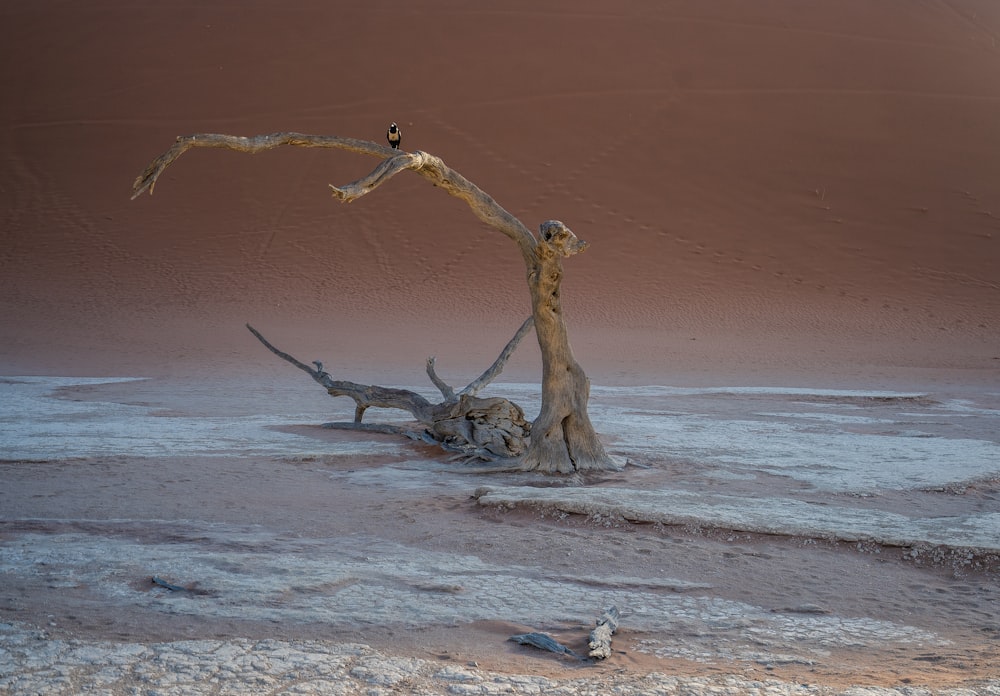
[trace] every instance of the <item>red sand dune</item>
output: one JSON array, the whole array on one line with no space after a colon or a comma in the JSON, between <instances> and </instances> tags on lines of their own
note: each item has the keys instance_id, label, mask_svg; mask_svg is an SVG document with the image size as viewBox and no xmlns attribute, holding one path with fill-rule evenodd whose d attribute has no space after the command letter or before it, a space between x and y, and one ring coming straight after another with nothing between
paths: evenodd
<instances>
[{"instance_id":1,"label":"red sand dune","mask_svg":"<svg viewBox=\"0 0 1000 696\"><path fill-rule=\"evenodd\" d=\"M382 140L390 120L403 127L403 148L437 153L533 228L547 218L561 219L593 246L568 262L564 296L577 355L596 381L606 383L945 380L997 385L1000 362L1000 4L987 0L633 2L369 2L227 3L39 2L0 7L0 209L4 218L0 263L0 373L149 375L284 369L242 327L247 320L302 359L322 358L352 379L418 379L424 357L436 353L442 373L458 382L487 365L529 310L520 259L512 242L477 222L462 203L407 175L347 207L330 199L327 183L343 184L371 170L376 161L337 151L287 149L254 156L219 151L191 151L169 169L152 196L129 201L132 179L178 135L198 132L261 133L288 129ZM537 350L527 341L510 369L514 378L537 379Z\"/></svg>"}]
</instances>

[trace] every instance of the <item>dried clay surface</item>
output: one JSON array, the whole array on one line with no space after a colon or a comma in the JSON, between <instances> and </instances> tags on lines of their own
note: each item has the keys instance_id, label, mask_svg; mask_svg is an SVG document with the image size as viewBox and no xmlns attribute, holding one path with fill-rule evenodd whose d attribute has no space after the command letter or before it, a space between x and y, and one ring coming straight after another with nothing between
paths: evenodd
<instances>
[{"instance_id":1,"label":"dried clay surface","mask_svg":"<svg viewBox=\"0 0 1000 696\"><path fill-rule=\"evenodd\" d=\"M763 689L765 693L840 693L856 685L878 693L921 687L994 689L999 634L997 400L858 390L595 388L593 417L601 432L626 433L635 419L659 419L640 445L610 441L608 450L631 463L621 472L594 479L467 473L432 448L385 436L320 428L323 418L350 417L354 403L304 392L280 380L234 398L219 383L24 377L3 381L4 442L0 574L8 591L0 609L5 623L0 682L15 693L72 693L85 688L202 689L203 694L266 687L280 693L328 693L335 681L349 694L363 688L434 693L589 693L614 686L624 693L678 693L686 689ZM600 611L614 604L622 613L608 659L598 662L553 655L508 642L510 635L542 630L581 656ZM495 386L537 410L537 386L502 383Z\"/></svg>"}]
</instances>

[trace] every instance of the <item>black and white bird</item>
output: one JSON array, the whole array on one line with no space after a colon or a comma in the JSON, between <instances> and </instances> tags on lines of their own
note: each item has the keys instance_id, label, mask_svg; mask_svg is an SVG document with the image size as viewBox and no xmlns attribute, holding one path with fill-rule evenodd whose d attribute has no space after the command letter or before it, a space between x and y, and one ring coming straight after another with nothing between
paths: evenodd
<instances>
[{"instance_id":1,"label":"black and white bird","mask_svg":"<svg viewBox=\"0 0 1000 696\"><path fill-rule=\"evenodd\" d=\"M387 133L387 139L390 146L394 149L399 149L401 142L401 131L394 121L389 127Z\"/></svg>"}]
</instances>

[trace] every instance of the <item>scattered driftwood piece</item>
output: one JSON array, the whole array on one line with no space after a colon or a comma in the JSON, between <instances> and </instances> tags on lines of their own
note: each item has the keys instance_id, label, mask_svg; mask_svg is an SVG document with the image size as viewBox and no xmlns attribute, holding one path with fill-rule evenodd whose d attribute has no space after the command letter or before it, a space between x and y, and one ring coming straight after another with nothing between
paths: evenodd
<instances>
[{"instance_id":1,"label":"scattered driftwood piece","mask_svg":"<svg viewBox=\"0 0 1000 696\"><path fill-rule=\"evenodd\" d=\"M589 657L595 660L607 659L612 653L611 644L612 636L618 629L620 617L620 612L616 606L609 606L596 621L596 627L589 635ZM527 645L559 654L565 654L580 660L587 660L545 633L532 632L511 636L508 640L524 645Z\"/></svg>"},{"instance_id":2,"label":"scattered driftwood piece","mask_svg":"<svg viewBox=\"0 0 1000 696\"><path fill-rule=\"evenodd\" d=\"M151 582L172 592L184 592L188 591L188 588L173 584L155 575L151 577Z\"/></svg>"},{"instance_id":3,"label":"scattered driftwood piece","mask_svg":"<svg viewBox=\"0 0 1000 696\"><path fill-rule=\"evenodd\" d=\"M611 643L612 635L618 630L620 614L616 606L611 606L597 619L596 628L590 633L589 646L589 656L595 659L604 659L612 655Z\"/></svg>"},{"instance_id":4,"label":"scattered driftwood piece","mask_svg":"<svg viewBox=\"0 0 1000 696\"><path fill-rule=\"evenodd\" d=\"M521 634L511 636L508 640L524 645L527 645L559 654L564 654L577 659L583 659L568 647L563 645L547 634L536 632Z\"/></svg>"},{"instance_id":5,"label":"scattered driftwood piece","mask_svg":"<svg viewBox=\"0 0 1000 696\"><path fill-rule=\"evenodd\" d=\"M353 423L326 423L323 427L395 434L438 446L469 458L492 462L515 459L527 451L531 427L519 405L502 398L482 398L475 395L498 376L519 342L532 326L533 319L525 321L494 363L481 376L457 393L435 374L432 358L427 361L427 374L446 398L436 405L414 391L333 379L320 361L313 361L314 367L275 347L255 328L247 324L248 330L272 353L307 373L333 397L347 396L355 401L355 415ZM407 427L390 424L362 423L366 410L372 407L399 409L409 412L422 427Z\"/></svg>"}]
</instances>

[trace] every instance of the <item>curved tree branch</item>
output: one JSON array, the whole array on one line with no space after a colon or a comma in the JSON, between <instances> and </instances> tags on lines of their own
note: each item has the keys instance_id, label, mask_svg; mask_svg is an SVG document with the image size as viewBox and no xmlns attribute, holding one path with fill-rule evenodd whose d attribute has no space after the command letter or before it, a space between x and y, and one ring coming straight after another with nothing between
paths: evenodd
<instances>
[{"instance_id":1,"label":"curved tree branch","mask_svg":"<svg viewBox=\"0 0 1000 696\"><path fill-rule=\"evenodd\" d=\"M406 153L369 141L330 135L313 135L290 132L279 132L248 137L219 134L197 134L178 137L171 148L152 161L133 183L132 194L133 200L147 190L152 194L157 181L165 169L189 149L199 147L219 148L254 154L285 145L342 149L385 159L367 176L341 187L332 186L335 197L344 202L350 202L366 194L400 172L409 168L457 198L464 200L479 219L516 241L526 261L532 261L536 239L523 223L497 203L494 199L437 157L423 152Z\"/></svg>"},{"instance_id":2,"label":"curved tree branch","mask_svg":"<svg viewBox=\"0 0 1000 696\"><path fill-rule=\"evenodd\" d=\"M350 203L367 194L399 173L405 170L419 170L423 163L423 153L419 152L413 153L394 151L394 155L382 161L371 173L360 179L340 187L329 185L334 197L341 202Z\"/></svg>"},{"instance_id":3,"label":"curved tree branch","mask_svg":"<svg viewBox=\"0 0 1000 696\"><path fill-rule=\"evenodd\" d=\"M457 401L458 397L453 388L441 379L437 374L435 368L436 357L432 356L427 358L426 365L426 372L431 381L439 390L446 401L451 402Z\"/></svg>"},{"instance_id":4,"label":"curved tree branch","mask_svg":"<svg viewBox=\"0 0 1000 696\"><path fill-rule=\"evenodd\" d=\"M503 233L517 243L527 263L533 263L537 240L522 222L503 208L490 196L462 175L445 164L441 158L421 151L402 153L384 161L365 177L340 187L330 186L335 197L340 201L349 203L367 194L400 172L409 169L414 171L455 197L465 201L472 211L481 221Z\"/></svg>"},{"instance_id":5,"label":"curved tree branch","mask_svg":"<svg viewBox=\"0 0 1000 696\"><path fill-rule=\"evenodd\" d=\"M292 132L280 132L270 134L247 137L219 134L204 133L177 137L173 146L151 162L133 184L132 200L147 190L152 195L156 182L164 170L189 149L200 147L227 149L254 154L284 145L342 149L378 157L391 157L398 154L397 150L373 142L344 137L328 135L311 135Z\"/></svg>"},{"instance_id":6,"label":"curved tree branch","mask_svg":"<svg viewBox=\"0 0 1000 696\"><path fill-rule=\"evenodd\" d=\"M442 380L437 374L435 368L435 360L433 356L428 358L426 364L427 375L448 402L453 402L458 400L460 396L474 396L488 385L502 372L505 365L523 338L534 325L534 319L532 315L526 319L503 349L493 364L476 379L456 394L453 388Z\"/></svg>"},{"instance_id":7,"label":"curved tree branch","mask_svg":"<svg viewBox=\"0 0 1000 696\"><path fill-rule=\"evenodd\" d=\"M493 381L502 371L506 363L522 339L534 327L534 317L532 316L526 319L512 338L503 349L498 357L494 362L483 374L460 391L460 395L474 396Z\"/></svg>"}]
</instances>

